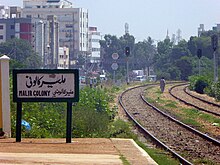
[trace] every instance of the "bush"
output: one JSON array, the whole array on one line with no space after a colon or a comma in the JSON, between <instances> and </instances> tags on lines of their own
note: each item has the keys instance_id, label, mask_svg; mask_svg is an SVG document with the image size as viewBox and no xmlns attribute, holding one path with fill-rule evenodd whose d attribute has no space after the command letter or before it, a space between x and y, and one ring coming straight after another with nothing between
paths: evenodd
<instances>
[{"instance_id":1,"label":"bush","mask_svg":"<svg viewBox=\"0 0 220 165\"><path fill-rule=\"evenodd\" d=\"M110 123L109 117L107 113L105 112L100 112L89 109L83 109L79 110L73 111L73 122L72 120L73 129L72 131L73 137L79 138L80 137L85 137L96 138L105 137L108 132L107 133L109 123Z\"/></svg>"},{"instance_id":2,"label":"bush","mask_svg":"<svg viewBox=\"0 0 220 165\"><path fill-rule=\"evenodd\" d=\"M190 89L195 91L201 94L205 93L211 97L214 97L218 102L220 99L220 82L219 80L216 84L216 82L213 82L213 78L209 76L192 76L189 78L190 82L190 87L189 87Z\"/></svg>"},{"instance_id":3,"label":"bush","mask_svg":"<svg viewBox=\"0 0 220 165\"><path fill-rule=\"evenodd\" d=\"M190 90L193 90L201 94L204 94L204 90L207 86L208 88L209 82L209 77L205 76L191 76L189 77L190 83Z\"/></svg>"},{"instance_id":4,"label":"bush","mask_svg":"<svg viewBox=\"0 0 220 165\"><path fill-rule=\"evenodd\" d=\"M86 87L80 90L80 99L78 103L73 107L73 137L101 137L108 136L106 130L108 130L110 122L113 120L116 114L116 108L110 109L109 104L113 99L110 91L106 89L92 88ZM28 131L22 126L22 137L43 138L61 138L66 136L66 103L23 103L22 110L22 118L30 124L32 130ZM11 101L12 129L12 137L15 137L16 121L16 104Z\"/></svg>"},{"instance_id":5,"label":"bush","mask_svg":"<svg viewBox=\"0 0 220 165\"><path fill-rule=\"evenodd\" d=\"M210 86L205 89L205 94L206 92L209 96L214 97L216 97L214 98L218 101L220 101L220 81L216 82L218 83L213 82Z\"/></svg>"},{"instance_id":6,"label":"bush","mask_svg":"<svg viewBox=\"0 0 220 165\"><path fill-rule=\"evenodd\" d=\"M203 80L199 80L195 83L195 87L194 88L197 93L204 94L204 89L209 85Z\"/></svg>"},{"instance_id":7,"label":"bush","mask_svg":"<svg viewBox=\"0 0 220 165\"><path fill-rule=\"evenodd\" d=\"M118 119L113 122L111 124L109 128L109 137L114 138L131 138L135 139L136 138L134 134L130 131L130 125L126 122L120 119Z\"/></svg>"}]
</instances>

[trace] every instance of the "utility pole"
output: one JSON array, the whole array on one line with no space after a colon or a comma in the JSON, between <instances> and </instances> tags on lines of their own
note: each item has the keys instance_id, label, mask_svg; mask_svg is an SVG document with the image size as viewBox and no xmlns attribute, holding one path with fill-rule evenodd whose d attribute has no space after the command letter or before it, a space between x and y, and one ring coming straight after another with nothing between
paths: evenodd
<instances>
[{"instance_id":1,"label":"utility pole","mask_svg":"<svg viewBox=\"0 0 220 165\"><path fill-rule=\"evenodd\" d=\"M201 73L201 66L200 68L201 63L200 65L200 60L202 56L202 49L198 49L197 52L197 56L199 59L199 77Z\"/></svg>"},{"instance_id":2,"label":"utility pole","mask_svg":"<svg viewBox=\"0 0 220 165\"><path fill-rule=\"evenodd\" d=\"M213 57L214 71L214 82L217 82L218 80L218 58L216 52L216 51L218 47L218 36L217 35L213 35L211 38L213 51Z\"/></svg>"}]
</instances>

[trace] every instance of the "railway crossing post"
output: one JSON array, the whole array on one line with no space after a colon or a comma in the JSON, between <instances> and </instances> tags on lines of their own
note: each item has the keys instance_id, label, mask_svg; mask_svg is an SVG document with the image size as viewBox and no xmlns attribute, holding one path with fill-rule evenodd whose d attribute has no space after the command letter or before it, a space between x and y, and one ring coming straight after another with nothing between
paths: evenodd
<instances>
[{"instance_id":1,"label":"railway crossing post","mask_svg":"<svg viewBox=\"0 0 220 165\"><path fill-rule=\"evenodd\" d=\"M10 98L9 93L10 95L9 88L9 62L10 58L5 55L4 54L1 58L0 56L0 133L2 130L5 134L6 132L7 137L10 137L11 135L11 127L10 110Z\"/></svg>"}]
</instances>

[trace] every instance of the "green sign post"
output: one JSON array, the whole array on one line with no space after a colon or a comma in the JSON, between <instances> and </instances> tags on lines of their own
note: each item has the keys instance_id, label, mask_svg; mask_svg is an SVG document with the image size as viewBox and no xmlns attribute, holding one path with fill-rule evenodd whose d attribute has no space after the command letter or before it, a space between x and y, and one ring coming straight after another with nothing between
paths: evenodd
<instances>
[{"instance_id":1,"label":"green sign post","mask_svg":"<svg viewBox=\"0 0 220 165\"><path fill-rule=\"evenodd\" d=\"M21 142L21 131L22 109L22 102L67 102L66 138L66 143L71 143L71 139L72 109L72 102L79 102L79 71L76 69L63 69L65 70L56 69L52 70L48 69L39 69L35 70L13 70L13 101L17 103L17 107L16 130L16 142Z\"/></svg>"}]
</instances>

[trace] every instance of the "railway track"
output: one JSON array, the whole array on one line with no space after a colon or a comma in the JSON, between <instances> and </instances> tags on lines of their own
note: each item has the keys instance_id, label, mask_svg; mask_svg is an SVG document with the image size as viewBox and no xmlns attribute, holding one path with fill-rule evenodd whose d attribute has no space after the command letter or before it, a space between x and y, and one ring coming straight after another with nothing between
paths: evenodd
<instances>
[{"instance_id":1,"label":"railway track","mask_svg":"<svg viewBox=\"0 0 220 165\"><path fill-rule=\"evenodd\" d=\"M179 85L172 86L169 90L169 92L173 97L186 104L192 106L201 111L203 111L214 115L220 117L220 104L218 104L213 101L209 101L204 98L202 98L193 94L189 90L187 87L188 87L188 84L177 84Z\"/></svg>"},{"instance_id":2,"label":"railway track","mask_svg":"<svg viewBox=\"0 0 220 165\"><path fill-rule=\"evenodd\" d=\"M155 143L163 147L167 150L171 152L175 157L179 159L182 164L201 164L205 162L212 162L220 165L220 143L219 141L208 136L178 121L172 117L159 110L159 109L148 103L146 101L142 95L142 93L149 85L132 88L123 92L119 99L120 103L131 120L133 120L136 124L142 131L153 139Z\"/></svg>"}]
</instances>

